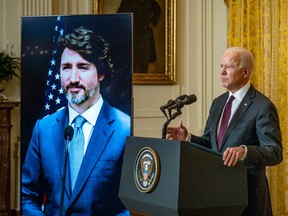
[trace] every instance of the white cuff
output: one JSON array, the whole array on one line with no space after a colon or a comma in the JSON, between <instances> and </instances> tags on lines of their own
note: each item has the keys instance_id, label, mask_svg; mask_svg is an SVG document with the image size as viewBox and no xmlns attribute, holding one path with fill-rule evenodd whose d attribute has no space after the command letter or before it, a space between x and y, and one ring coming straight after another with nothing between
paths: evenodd
<instances>
[{"instance_id":1,"label":"white cuff","mask_svg":"<svg viewBox=\"0 0 288 216\"><path fill-rule=\"evenodd\" d=\"M192 136L189 132L186 138L186 141L189 141L190 143L191 139Z\"/></svg>"},{"instance_id":2,"label":"white cuff","mask_svg":"<svg viewBox=\"0 0 288 216\"><path fill-rule=\"evenodd\" d=\"M245 149L245 152L244 155L239 159L245 161L245 158L246 160L248 150L246 146L245 145L241 145L239 146Z\"/></svg>"}]
</instances>

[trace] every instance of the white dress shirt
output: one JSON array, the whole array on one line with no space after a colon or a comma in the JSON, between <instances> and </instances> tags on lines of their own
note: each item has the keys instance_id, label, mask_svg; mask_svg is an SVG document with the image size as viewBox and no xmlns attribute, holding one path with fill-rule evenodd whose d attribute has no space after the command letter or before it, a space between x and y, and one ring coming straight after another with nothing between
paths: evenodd
<instances>
[{"instance_id":1,"label":"white dress shirt","mask_svg":"<svg viewBox=\"0 0 288 216\"><path fill-rule=\"evenodd\" d=\"M91 107L81 114L86 120L82 128L84 135L84 154L85 154L89 141L93 131L103 103L103 99L101 95L100 96L97 102ZM80 114L74 110L69 103L68 107L69 119L69 125L73 126L74 128L74 118Z\"/></svg>"}]
</instances>

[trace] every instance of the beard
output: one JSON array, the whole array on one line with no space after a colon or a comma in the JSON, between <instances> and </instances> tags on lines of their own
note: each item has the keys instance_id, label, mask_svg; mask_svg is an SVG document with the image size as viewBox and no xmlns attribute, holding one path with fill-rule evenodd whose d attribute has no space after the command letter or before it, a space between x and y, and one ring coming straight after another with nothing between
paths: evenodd
<instances>
[{"instance_id":1,"label":"beard","mask_svg":"<svg viewBox=\"0 0 288 216\"><path fill-rule=\"evenodd\" d=\"M69 103L77 105L81 105L82 104L89 99L95 94L96 90L97 87L93 88L95 89L89 88L84 87L86 86L76 84L74 85L70 84L64 87L63 88L64 92ZM75 87L82 88L82 90L78 92L70 92L69 89L71 87Z\"/></svg>"}]
</instances>

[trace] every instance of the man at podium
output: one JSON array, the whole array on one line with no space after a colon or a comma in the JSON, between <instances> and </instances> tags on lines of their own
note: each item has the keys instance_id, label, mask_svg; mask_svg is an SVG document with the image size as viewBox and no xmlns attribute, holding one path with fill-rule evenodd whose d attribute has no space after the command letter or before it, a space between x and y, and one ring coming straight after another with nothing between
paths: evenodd
<instances>
[{"instance_id":1,"label":"man at podium","mask_svg":"<svg viewBox=\"0 0 288 216\"><path fill-rule=\"evenodd\" d=\"M166 139L183 140L187 140L212 149L223 154L224 165L231 166L235 166L238 160L243 160L248 168L248 206L242 215L249 216L263 215L268 216L272 215L272 210L269 192L265 170L266 166L271 166L279 164L282 160L282 142L278 114L275 106L270 99L265 96L254 88L250 81L254 66L254 59L251 53L244 48L236 47L232 47L224 51L221 60L221 68L220 77L223 85L228 91L215 99L212 104L205 128L204 133L201 137L189 133L181 121L178 127L167 127Z\"/></svg>"}]
</instances>

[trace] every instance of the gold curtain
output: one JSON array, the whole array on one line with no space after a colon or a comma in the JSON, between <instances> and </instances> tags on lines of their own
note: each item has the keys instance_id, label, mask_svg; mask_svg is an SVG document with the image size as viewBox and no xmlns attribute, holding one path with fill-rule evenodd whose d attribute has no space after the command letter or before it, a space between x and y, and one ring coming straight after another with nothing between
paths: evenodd
<instances>
[{"instance_id":1,"label":"gold curtain","mask_svg":"<svg viewBox=\"0 0 288 216\"><path fill-rule=\"evenodd\" d=\"M255 69L251 81L256 88L271 99L275 104L278 110L281 125L283 150L283 162L279 165L267 168L267 175L269 184L274 216L288 216L288 210L288 145L287 141L288 119L288 102L287 98L288 94L288 0L225 0L228 8L228 46L241 46L250 50L253 54L255 58Z\"/></svg>"}]
</instances>

